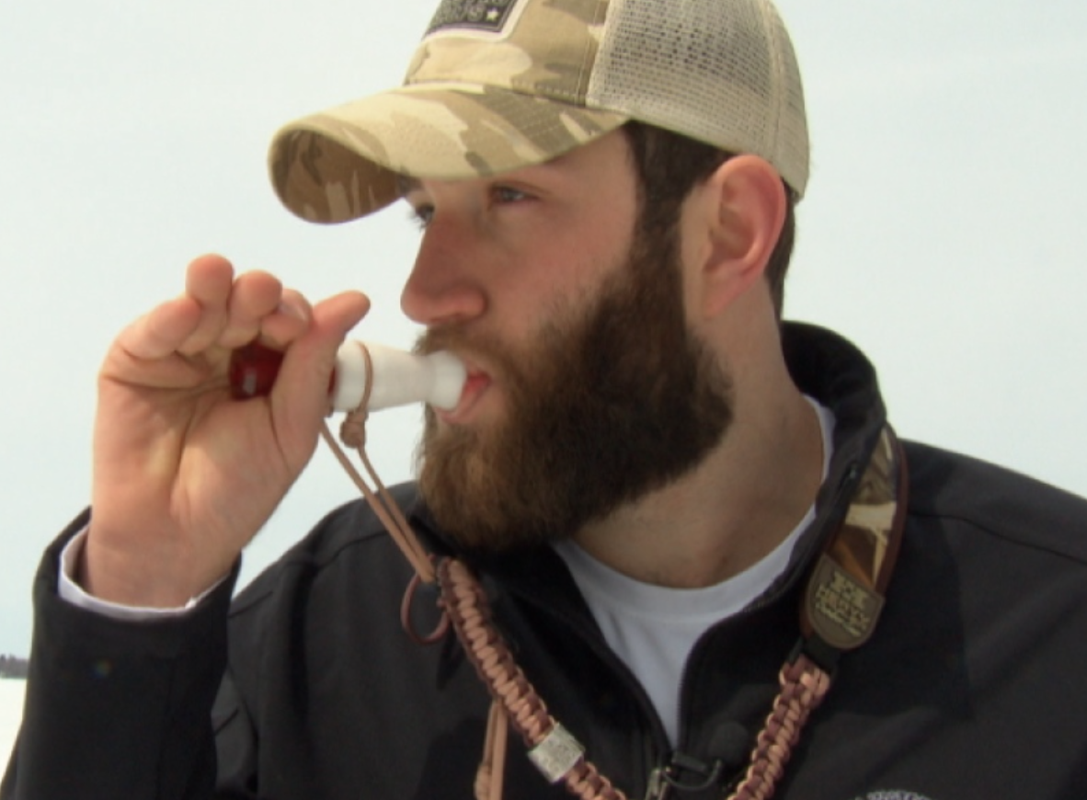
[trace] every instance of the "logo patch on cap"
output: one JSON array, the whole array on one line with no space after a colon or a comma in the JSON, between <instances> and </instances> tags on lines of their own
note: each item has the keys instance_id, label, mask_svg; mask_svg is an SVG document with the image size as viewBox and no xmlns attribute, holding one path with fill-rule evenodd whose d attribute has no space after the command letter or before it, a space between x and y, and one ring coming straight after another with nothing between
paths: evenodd
<instances>
[{"instance_id":1,"label":"logo patch on cap","mask_svg":"<svg viewBox=\"0 0 1087 800\"><path fill-rule=\"evenodd\" d=\"M517 0L442 0L427 30L427 35L446 28L467 28L489 32L497 32L501 31L513 8L517 4Z\"/></svg>"}]
</instances>

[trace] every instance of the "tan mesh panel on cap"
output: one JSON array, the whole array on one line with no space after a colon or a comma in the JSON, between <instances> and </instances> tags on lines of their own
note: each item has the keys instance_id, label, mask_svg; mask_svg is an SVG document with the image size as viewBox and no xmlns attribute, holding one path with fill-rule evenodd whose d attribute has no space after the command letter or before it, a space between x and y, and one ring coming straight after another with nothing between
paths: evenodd
<instances>
[{"instance_id":1,"label":"tan mesh panel on cap","mask_svg":"<svg viewBox=\"0 0 1087 800\"><path fill-rule=\"evenodd\" d=\"M269 157L273 184L285 206L306 220L337 223L367 214L397 199L395 173L446 180L492 175L545 161L607 133L632 117L735 152L753 153L769 160L798 194L804 193L808 171L808 142L801 85L793 51L781 21L767 0L442 0L427 36L416 50L403 87L312 115L285 126L275 137Z\"/></svg>"},{"instance_id":2,"label":"tan mesh panel on cap","mask_svg":"<svg viewBox=\"0 0 1087 800\"><path fill-rule=\"evenodd\" d=\"M771 4L762 0L686 0L680 3L639 0L613 0L588 97L589 104L627 113L630 117L701 140L732 152L757 154L772 163L795 191L802 196L807 184L809 151L803 95L795 56L784 26Z\"/></svg>"}]
</instances>

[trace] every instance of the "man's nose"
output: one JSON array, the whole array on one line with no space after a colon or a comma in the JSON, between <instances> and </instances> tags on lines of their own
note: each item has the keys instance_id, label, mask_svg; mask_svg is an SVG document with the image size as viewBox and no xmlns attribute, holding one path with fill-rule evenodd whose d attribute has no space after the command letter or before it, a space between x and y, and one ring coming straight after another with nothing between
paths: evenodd
<instances>
[{"instance_id":1,"label":"man's nose","mask_svg":"<svg viewBox=\"0 0 1087 800\"><path fill-rule=\"evenodd\" d=\"M479 270L473 268L474 259L470 231L453 220L439 219L436 214L426 229L411 273L402 290L401 307L406 316L416 322L429 327L439 325L465 322L480 316L486 309L487 301Z\"/></svg>"}]
</instances>

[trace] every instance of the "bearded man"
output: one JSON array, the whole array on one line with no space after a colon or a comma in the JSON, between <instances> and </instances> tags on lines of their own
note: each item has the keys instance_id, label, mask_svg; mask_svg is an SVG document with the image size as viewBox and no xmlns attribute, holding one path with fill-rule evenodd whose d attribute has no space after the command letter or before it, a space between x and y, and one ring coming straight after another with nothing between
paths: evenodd
<instances>
[{"instance_id":1,"label":"bearded man","mask_svg":"<svg viewBox=\"0 0 1087 800\"><path fill-rule=\"evenodd\" d=\"M443 0L401 87L287 124L272 141L272 183L286 207L307 220L342 223L406 200L424 230L401 306L424 329L417 350L451 352L467 375L455 405L427 408L416 480L373 502L340 507L232 601L239 557L314 453L338 346L369 307L365 295L351 291L312 305L265 272L239 273L220 255L193 260L182 296L161 304L119 333L100 372L91 505L47 551L36 586L37 616L25 721L0 794L6 800L69 798L387 798L785 798L789 800L1071 798L1087 797L1087 698L1080 663L1087 655L1087 503L1025 477L894 436L865 356L834 333L782 320L783 287L808 171L808 137L799 70L785 27L768 0ZM232 353L255 342L282 352L282 366L267 396L236 398L228 386Z\"/></svg>"}]
</instances>

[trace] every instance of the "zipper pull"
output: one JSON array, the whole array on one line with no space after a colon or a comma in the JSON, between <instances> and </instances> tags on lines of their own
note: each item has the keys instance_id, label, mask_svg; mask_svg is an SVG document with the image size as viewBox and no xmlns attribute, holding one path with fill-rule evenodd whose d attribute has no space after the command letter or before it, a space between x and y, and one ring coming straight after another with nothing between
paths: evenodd
<instances>
[{"instance_id":1,"label":"zipper pull","mask_svg":"<svg viewBox=\"0 0 1087 800\"><path fill-rule=\"evenodd\" d=\"M665 800L670 792L671 785L665 778L665 772L666 768L658 767L653 769L649 775L647 789L644 800Z\"/></svg>"}]
</instances>

